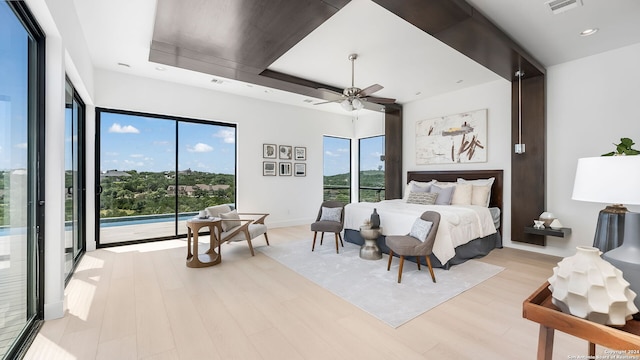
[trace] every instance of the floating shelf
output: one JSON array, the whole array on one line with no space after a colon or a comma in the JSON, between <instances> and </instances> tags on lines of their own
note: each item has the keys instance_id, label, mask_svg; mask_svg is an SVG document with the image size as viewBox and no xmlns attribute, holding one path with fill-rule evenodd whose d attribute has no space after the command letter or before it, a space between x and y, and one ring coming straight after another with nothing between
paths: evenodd
<instances>
[{"instance_id":1,"label":"floating shelf","mask_svg":"<svg viewBox=\"0 0 640 360\"><path fill-rule=\"evenodd\" d=\"M554 229L546 227L544 228L534 228L533 226L529 226L524 228L524 232L530 234L547 236L564 237L568 236L571 232L571 228L564 227L559 229Z\"/></svg>"}]
</instances>

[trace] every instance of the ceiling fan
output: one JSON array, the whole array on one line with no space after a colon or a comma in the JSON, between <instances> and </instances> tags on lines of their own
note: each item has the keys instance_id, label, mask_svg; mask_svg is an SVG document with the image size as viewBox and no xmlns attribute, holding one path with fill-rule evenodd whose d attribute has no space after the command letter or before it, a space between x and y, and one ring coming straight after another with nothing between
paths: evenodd
<instances>
[{"instance_id":1,"label":"ceiling fan","mask_svg":"<svg viewBox=\"0 0 640 360\"><path fill-rule=\"evenodd\" d=\"M339 98L332 100L314 104L317 105L338 102L347 111L359 110L365 107L365 102L370 102L378 104L390 104L395 103L395 99L390 98L374 97L370 95L384 88L382 85L376 84L367 87L363 89L354 86L354 62L357 58L358 55L354 53L349 55L348 59L351 61L352 72L351 83L351 87L345 88ZM338 94L333 91L323 89L321 90L329 92L333 95Z\"/></svg>"}]
</instances>

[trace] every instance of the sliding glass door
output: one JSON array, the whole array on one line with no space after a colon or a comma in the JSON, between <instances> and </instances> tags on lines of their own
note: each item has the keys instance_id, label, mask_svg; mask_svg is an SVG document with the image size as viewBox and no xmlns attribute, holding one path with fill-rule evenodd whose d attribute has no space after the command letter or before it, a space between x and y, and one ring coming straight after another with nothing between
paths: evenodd
<instances>
[{"instance_id":1,"label":"sliding glass door","mask_svg":"<svg viewBox=\"0 0 640 360\"><path fill-rule=\"evenodd\" d=\"M140 241L167 239L186 234L186 220L208 206L235 202L235 126L226 124L148 114L102 109L98 109L97 114L99 125L99 163L100 192L98 201L99 207L99 227L98 242L100 246Z\"/></svg>"},{"instance_id":2,"label":"sliding glass door","mask_svg":"<svg viewBox=\"0 0 640 360\"><path fill-rule=\"evenodd\" d=\"M84 207L85 190L84 179L84 118L85 111L83 103L70 81L67 78L65 89L65 213L65 278L69 279L84 249L85 244Z\"/></svg>"},{"instance_id":3,"label":"sliding glass door","mask_svg":"<svg viewBox=\"0 0 640 360\"><path fill-rule=\"evenodd\" d=\"M38 257L38 248L42 249L42 238L43 208L40 201L43 197L39 187L43 185L40 165L44 161L39 152L42 146L42 86L44 58L44 39L23 2L0 1L0 80L0 316L0 358L15 358L28 334L42 318L41 276L42 254Z\"/></svg>"}]
</instances>

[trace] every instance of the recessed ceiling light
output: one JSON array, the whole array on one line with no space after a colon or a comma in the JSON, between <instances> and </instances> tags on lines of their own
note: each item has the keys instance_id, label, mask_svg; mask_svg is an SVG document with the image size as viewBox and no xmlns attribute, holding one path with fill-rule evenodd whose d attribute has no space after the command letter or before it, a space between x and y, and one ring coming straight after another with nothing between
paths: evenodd
<instances>
[{"instance_id":1,"label":"recessed ceiling light","mask_svg":"<svg viewBox=\"0 0 640 360\"><path fill-rule=\"evenodd\" d=\"M222 84L224 81L220 79L213 78L211 81L213 83L218 84Z\"/></svg>"},{"instance_id":2,"label":"recessed ceiling light","mask_svg":"<svg viewBox=\"0 0 640 360\"><path fill-rule=\"evenodd\" d=\"M314 101L311 99L306 99L304 100L303 101L303 102L307 103L311 103Z\"/></svg>"},{"instance_id":3,"label":"recessed ceiling light","mask_svg":"<svg viewBox=\"0 0 640 360\"><path fill-rule=\"evenodd\" d=\"M463 82L465 80L459 79L461 80L456 81L457 84L459 84Z\"/></svg>"},{"instance_id":4,"label":"recessed ceiling light","mask_svg":"<svg viewBox=\"0 0 640 360\"><path fill-rule=\"evenodd\" d=\"M161 66L157 66L154 68L158 71L166 71L167 69Z\"/></svg>"},{"instance_id":5,"label":"recessed ceiling light","mask_svg":"<svg viewBox=\"0 0 640 360\"><path fill-rule=\"evenodd\" d=\"M265 88L264 93L270 93L270 90L266 89Z\"/></svg>"},{"instance_id":6,"label":"recessed ceiling light","mask_svg":"<svg viewBox=\"0 0 640 360\"><path fill-rule=\"evenodd\" d=\"M580 31L580 36L589 36L595 34L600 29L596 28L589 28L591 29L587 29L581 32Z\"/></svg>"},{"instance_id":7,"label":"recessed ceiling light","mask_svg":"<svg viewBox=\"0 0 640 360\"><path fill-rule=\"evenodd\" d=\"M417 96L421 95L421 91L418 91L414 94Z\"/></svg>"},{"instance_id":8,"label":"recessed ceiling light","mask_svg":"<svg viewBox=\"0 0 640 360\"><path fill-rule=\"evenodd\" d=\"M125 63L119 62L118 61L117 65L129 68L131 67L130 65Z\"/></svg>"}]
</instances>

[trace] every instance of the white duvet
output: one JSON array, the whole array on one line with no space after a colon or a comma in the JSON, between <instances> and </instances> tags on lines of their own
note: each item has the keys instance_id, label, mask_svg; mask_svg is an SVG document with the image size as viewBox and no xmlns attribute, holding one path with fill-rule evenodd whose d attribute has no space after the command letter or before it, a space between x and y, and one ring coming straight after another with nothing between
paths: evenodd
<instances>
[{"instance_id":1,"label":"white duvet","mask_svg":"<svg viewBox=\"0 0 640 360\"><path fill-rule=\"evenodd\" d=\"M383 235L405 235L409 233L414 222L425 211L430 210L440 213L441 218L433 249L433 253L443 265L455 255L455 248L474 239L487 236L497 232L491 215L487 207L470 205L456 206L407 204L403 199L394 199L374 203L364 202L347 204L345 208L345 218L344 228L358 230L365 220L369 219L374 207L380 216L380 224Z\"/></svg>"}]
</instances>

